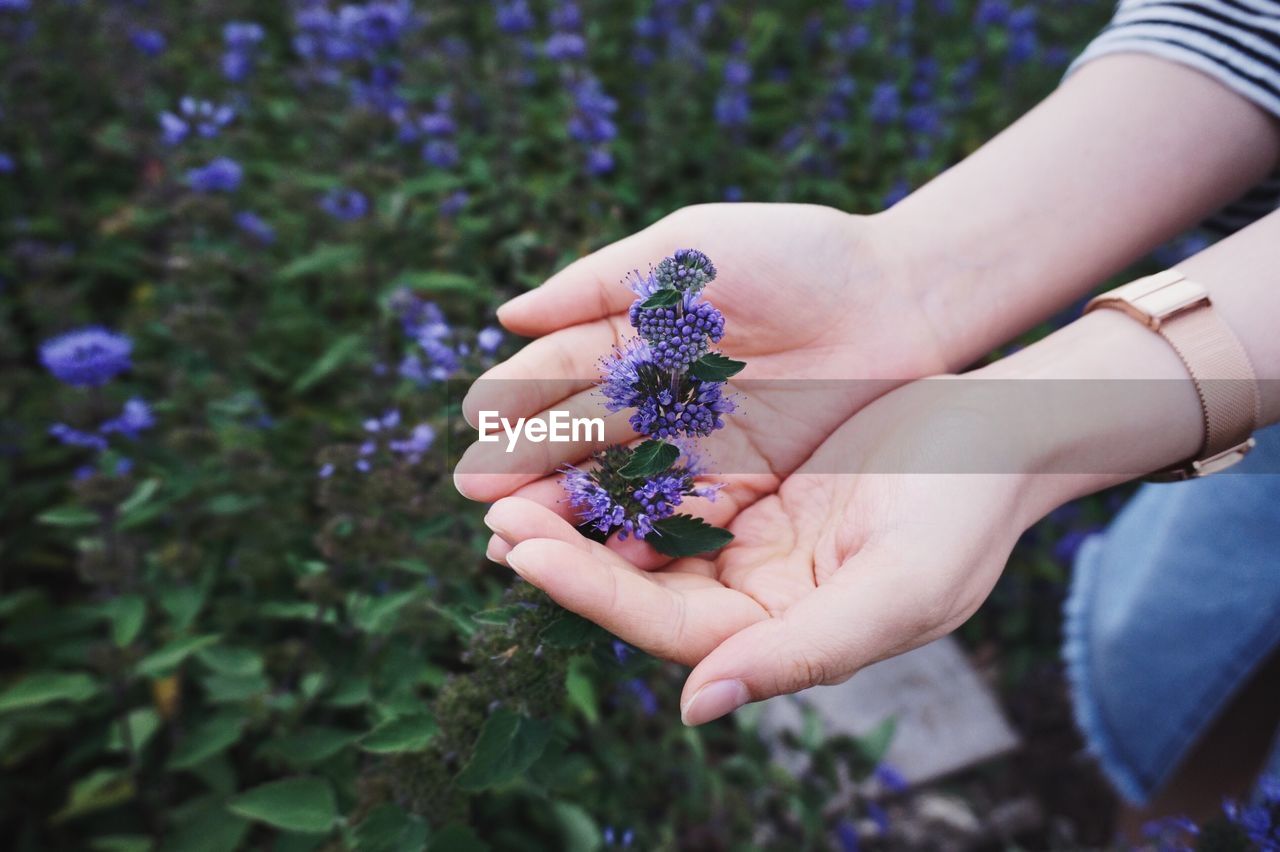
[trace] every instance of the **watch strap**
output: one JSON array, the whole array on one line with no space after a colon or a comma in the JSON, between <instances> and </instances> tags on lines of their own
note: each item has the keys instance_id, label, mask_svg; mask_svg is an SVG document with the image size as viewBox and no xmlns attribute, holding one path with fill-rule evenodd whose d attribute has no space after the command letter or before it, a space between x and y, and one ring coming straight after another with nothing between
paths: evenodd
<instances>
[{"instance_id":1,"label":"watch strap","mask_svg":"<svg viewBox=\"0 0 1280 852\"><path fill-rule=\"evenodd\" d=\"M1159 481L1180 480L1208 475L1236 464L1253 446L1252 434L1260 419L1260 395L1255 375L1243 345L1213 308L1207 290L1175 269L1142 278L1094 298L1086 305L1085 313L1103 306L1120 310L1162 335L1177 352L1191 376L1201 404L1205 438L1194 460L1153 474L1150 478Z\"/></svg>"}]
</instances>

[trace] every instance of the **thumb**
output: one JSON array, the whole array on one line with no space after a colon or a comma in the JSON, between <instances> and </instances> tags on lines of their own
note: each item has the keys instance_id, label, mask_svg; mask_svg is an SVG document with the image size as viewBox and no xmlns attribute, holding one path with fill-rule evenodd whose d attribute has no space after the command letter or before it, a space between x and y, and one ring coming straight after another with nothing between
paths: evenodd
<instances>
[{"instance_id":1,"label":"thumb","mask_svg":"<svg viewBox=\"0 0 1280 852\"><path fill-rule=\"evenodd\" d=\"M934 621L938 611L915 594L893 566L864 564L845 566L842 571L777 616L751 625L724 640L695 667L686 682L681 699L681 718L686 725L699 725L725 715L747 703L799 691L812 686L843 682L866 665L926 643L946 632L946 625Z\"/></svg>"}]
</instances>

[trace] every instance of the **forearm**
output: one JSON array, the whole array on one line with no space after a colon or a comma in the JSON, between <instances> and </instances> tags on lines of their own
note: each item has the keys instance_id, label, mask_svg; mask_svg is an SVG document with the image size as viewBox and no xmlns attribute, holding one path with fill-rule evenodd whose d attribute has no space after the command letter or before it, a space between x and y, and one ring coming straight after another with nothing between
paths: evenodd
<instances>
[{"instance_id":1,"label":"forearm","mask_svg":"<svg viewBox=\"0 0 1280 852\"><path fill-rule=\"evenodd\" d=\"M1186 461L1197 454L1205 437L1201 406L1187 368L1167 341L1117 310L1098 310L1022 351L961 378L987 387L1012 382L1018 392L984 394L1006 409L992 414L1014 422L1008 429L1032 437L1023 443L1027 471L1031 474L1027 522L1069 500L1122 482L1139 474ZM1262 425L1280 422L1280 262L1280 215L1280 211L1180 264L1178 269L1209 291L1215 310L1241 342L1259 381Z\"/></svg>"},{"instance_id":2,"label":"forearm","mask_svg":"<svg viewBox=\"0 0 1280 852\"><path fill-rule=\"evenodd\" d=\"M978 151L879 217L910 257L922 308L954 370L962 367L1065 306L1160 243L1191 226L1235 198L1266 175L1280 158L1280 125L1246 99L1196 71L1153 57L1121 54L1088 63L1049 98Z\"/></svg>"}]
</instances>

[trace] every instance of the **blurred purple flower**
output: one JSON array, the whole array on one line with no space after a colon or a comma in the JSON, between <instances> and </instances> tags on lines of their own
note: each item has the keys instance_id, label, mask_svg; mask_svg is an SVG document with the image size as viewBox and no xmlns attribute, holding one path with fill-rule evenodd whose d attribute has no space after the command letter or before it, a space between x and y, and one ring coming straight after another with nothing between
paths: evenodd
<instances>
[{"instance_id":1,"label":"blurred purple flower","mask_svg":"<svg viewBox=\"0 0 1280 852\"><path fill-rule=\"evenodd\" d=\"M239 230L260 244L267 245L274 243L276 236L274 227L257 214L250 211L242 211L235 214L234 221Z\"/></svg>"},{"instance_id":2,"label":"blurred purple flower","mask_svg":"<svg viewBox=\"0 0 1280 852\"><path fill-rule=\"evenodd\" d=\"M236 161L226 157L218 157L205 166L191 169L186 174L186 183L195 191L204 193L223 192L233 192L240 186L243 176L243 169Z\"/></svg>"},{"instance_id":3,"label":"blurred purple flower","mask_svg":"<svg viewBox=\"0 0 1280 852\"><path fill-rule=\"evenodd\" d=\"M63 444L68 446L85 448L97 451L106 450L108 445L106 439L97 434L75 429L60 422L50 427L49 434Z\"/></svg>"},{"instance_id":4,"label":"blurred purple flower","mask_svg":"<svg viewBox=\"0 0 1280 852\"><path fill-rule=\"evenodd\" d=\"M369 203L367 197L358 190L347 188L338 188L330 191L323 196L320 201L320 208L337 220L345 222L355 221L364 217L369 211Z\"/></svg>"},{"instance_id":5,"label":"blurred purple flower","mask_svg":"<svg viewBox=\"0 0 1280 852\"><path fill-rule=\"evenodd\" d=\"M167 41L164 35L156 30L146 29L135 29L130 34L130 42L137 50L146 56L154 58L162 54L167 49Z\"/></svg>"},{"instance_id":6,"label":"blurred purple flower","mask_svg":"<svg viewBox=\"0 0 1280 852\"><path fill-rule=\"evenodd\" d=\"M137 397L128 400L125 404L121 414L103 423L98 432L102 434L118 433L130 439L136 439L139 432L152 428L156 422L148 403Z\"/></svg>"},{"instance_id":7,"label":"blurred purple flower","mask_svg":"<svg viewBox=\"0 0 1280 852\"><path fill-rule=\"evenodd\" d=\"M564 32L552 33L545 43L544 50L548 58L557 61L577 60L586 56L586 41L580 34Z\"/></svg>"},{"instance_id":8,"label":"blurred purple flower","mask_svg":"<svg viewBox=\"0 0 1280 852\"><path fill-rule=\"evenodd\" d=\"M59 380L72 386L100 386L131 367L132 342L128 337L97 327L87 327L52 338L43 343L40 348L40 361Z\"/></svg>"}]
</instances>

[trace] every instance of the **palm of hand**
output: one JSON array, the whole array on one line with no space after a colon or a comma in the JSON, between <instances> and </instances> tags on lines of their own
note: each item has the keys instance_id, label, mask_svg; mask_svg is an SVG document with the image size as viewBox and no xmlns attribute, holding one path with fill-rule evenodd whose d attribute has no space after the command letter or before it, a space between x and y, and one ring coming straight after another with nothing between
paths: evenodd
<instances>
[{"instance_id":1,"label":"palm of hand","mask_svg":"<svg viewBox=\"0 0 1280 852\"><path fill-rule=\"evenodd\" d=\"M510 565L561 603L651 653L696 667L685 686L685 706L707 684L717 681L741 682L746 697L757 699L844 679L865 665L920 645L955 628L976 609L993 585L1022 527L1021 477L1000 474L892 473L893 465L907 472L936 462L939 451L963 454L987 437L981 423L959 428L955 419L922 417L909 393L898 392L876 403L834 434L778 491L742 510L729 525L737 538L713 559L681 559L643 572L644 560L627 560L620 551L583 539L572 526L547 509L518 498L497 503L486 520L508 546L505 556ZM858 474L832 473L833 456L845 454L851 445L867 448ZM707 720L694 711L693 722Z\"/></svg>"},{"instance_id":2,"label":"palm of hand","mask_svg":"<svg viewBox=\"0 0 1280 852\"><path fill-rule=\"evenodd\" d=\"M680 246L696 246L717 262L720 274L707 293L726 318L726 335L719 349L749 365L734 387L744 416L729 417L713 448L719 470L741 474L727 486L725 504L738 509L777 489L781 476L798 467L829 434L862 405L899 383L938 371L942 365L927 327L917 320L913 297L898 272L897 254L869 221L813 205L722 204L687 208L570 266L542 287L503 307L499 318L514 331L538 338L508 361L493 368L474 385L462 408L474 425L480 410L495 410L512 419L558 409L579 416L600 416L602 403L592 392L600 355L632 335L626 315L634 296L618 281L628 270L643 268ZM592 448L584 444L526 444L510 455L493 445L475 445L458 464L456 480L461 491L479 500L494 500L518 492L560 465L582 461ZM637 437L620 414L607 419L606 440L613 444ZM532 499L551 490L534 487Z\"/></svg>"}]
</instances>

